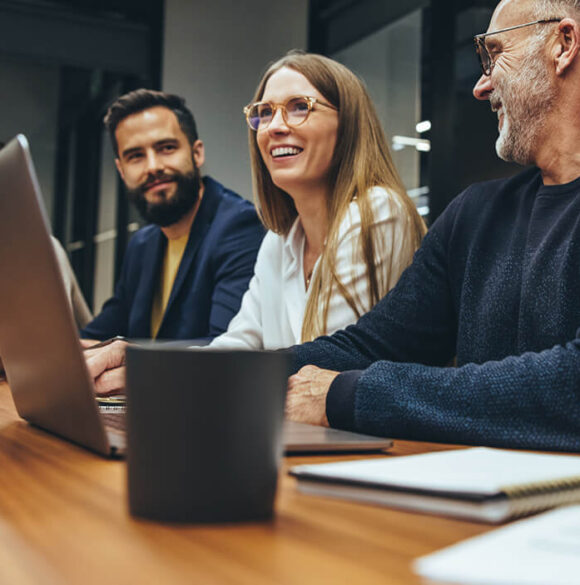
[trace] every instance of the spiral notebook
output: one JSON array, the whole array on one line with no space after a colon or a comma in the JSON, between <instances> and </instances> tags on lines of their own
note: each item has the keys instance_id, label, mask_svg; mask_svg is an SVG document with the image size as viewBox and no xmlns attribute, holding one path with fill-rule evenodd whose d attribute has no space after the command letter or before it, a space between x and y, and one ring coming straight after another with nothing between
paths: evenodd
<instances>
[{"instance_id":1,"label":"spiral notebook","mask_svg":"<svg viewBox=\"0 0 580 585\"><path fill-rule=\"evenodd\" d=\"M470 448L401 457L296 466L289 472L298 478L298 490L313 495L336 497L428 513L454 516L483 522L496 523L562 505L580 502L580 457L522 452L485 448Z\"/></svg>"}]
</instances>

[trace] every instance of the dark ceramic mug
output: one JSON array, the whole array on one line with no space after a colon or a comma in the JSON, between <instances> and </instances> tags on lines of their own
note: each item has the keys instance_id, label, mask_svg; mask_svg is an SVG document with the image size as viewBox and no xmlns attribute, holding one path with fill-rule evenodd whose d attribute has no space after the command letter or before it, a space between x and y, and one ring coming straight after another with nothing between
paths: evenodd
<instances>
[{"instance_id":1,"label":"dark ceramic mug","mask_svg":"<svg viewBox=\"0 0 580 585\"><path fill-rule=\"evenodd\" d=\"M132 515L160 521L193 522L228 522L264 519L272 517L279 465L282 453L282 428L287 379L291 360L288 352L197 350L150 344L141 346L129 346L127 350L127 451L129 507Z\"/></svg>"}]
</instances>

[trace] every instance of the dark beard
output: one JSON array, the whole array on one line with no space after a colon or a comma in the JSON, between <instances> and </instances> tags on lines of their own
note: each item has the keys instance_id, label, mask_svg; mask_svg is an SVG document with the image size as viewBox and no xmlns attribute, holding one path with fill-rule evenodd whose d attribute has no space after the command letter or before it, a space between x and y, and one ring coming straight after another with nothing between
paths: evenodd
<instances>
[{"instance_id":1,"label":"dark beard","mask_svg":"<svg viewBox=\"0 0 580 585\"><path fill-rule=\"evenodd\" d=\"M135 189L127 189L128 199L134 204L140 214L146 222L166 227L176 223L181 219L194 207L198 200L201 183L200 170L196 167L192 172L184 174L176 173L169 175L176 180L176 189L174 195L170 198L157 203L149 203L145 196L148 184L147 183ZM155 176L158 179L168 175Z\"/></svg>"}]
</instances>

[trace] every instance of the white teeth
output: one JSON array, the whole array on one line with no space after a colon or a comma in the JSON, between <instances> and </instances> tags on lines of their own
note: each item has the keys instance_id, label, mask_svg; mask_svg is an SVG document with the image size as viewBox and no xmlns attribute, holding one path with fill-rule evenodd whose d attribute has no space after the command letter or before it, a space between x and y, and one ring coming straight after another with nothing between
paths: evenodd
<instances>
[{"instance_id":1,"label":"white teeth","mask_svg":"<svg viewBox=\"0 0 580 585\"><path fill-rule=\"evenodd\" d=\"M299 154L301 151L301 149L294 147L279 147L272 149L271 153L273 157L277 157L282 156Z\"/></svg>"}]
</instances>

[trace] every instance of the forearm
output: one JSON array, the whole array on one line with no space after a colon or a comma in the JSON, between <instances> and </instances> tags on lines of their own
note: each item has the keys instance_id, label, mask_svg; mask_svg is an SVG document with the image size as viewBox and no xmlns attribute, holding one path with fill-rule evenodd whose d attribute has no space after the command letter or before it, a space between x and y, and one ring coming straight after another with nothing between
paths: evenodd
<instances>
[{"instance_id":1,"label":"forearm","mask_svg":"<svg viewBox=\"0 0 580 585\"><path fill-rule=\"evenodd\" d=\"M248 284L245 275L240 282L225 281L221 283L219 291L215 291L212 302L212 309L210 317L210 339L214 339L219 346L226 347L261 347L261 339L254 342L253 337L262 330L259 325L259 301L258 284L255 277ZM224 300L223 290L228 290L230 297L227 303Z\"/></svg>"},{"instance_id":2,"label":"forearm","mask_svg":"<svg viewBox=\"0 0 580 585\"><path fill-rule=\"evenodd\" d=\"M234 243L237 249L229 252L227 247L220 248L220 258L214 262L219 267L215 275L215 285L212 297L212 302L209 320L209 337L214 338L222 334L227 330L230 323L240 310L243 298L249 287L250 282L254 273L254 268L259 240L249 247L239 242Z\"/></svg>"},{"instance_id":3,"label":"forearm","mask_svg":"<svg viewBox=\"0 0 580 585\"><path fill-rule=\"evenodd\" d=\"M105 306L100 314L96 317L80 331L81 338L102 340L119 335L125 336L128 334L127 321L127 316L125 312L114 306L110 305L109 307Z\"/></svg>"},{"instance_id":4,"label":"forearm","mask_svg":"<svg viewBox=\"0 0 580 585\"><path fill-rule=\"evenodd\" d=\"M295 372L305 365L315 365L321 368L342 371L367 368L373 363L380 360L387 360L397 362L414 362L439 366L447 364L454 355L455 338L454 331L447 327L436 327L434 321L413 323L413 316L405 317L399 306L395 289L370 312L365 315L355 324L330 336L321 337L312 342L293 347Z\"/></svg>"},{"instance_id":5,"label":"forearm","mask_svg":"<svg viewBox=\"0 0 580 585\"><path fill-rule=\"evenodd\" d=\"M247 304L245 303L246 297L244 297L244 301L240 310L230 323L227 331L212 340L210 346L214 349L243 349L247 350L252 349L263 349L263 338L261 324L256 318L256 313L249 313Z\"/></svg>"},{"instance_id":6,"label":"forearm","mask_svg":"<svg viewBox=\"0 0 580 585\"><path fill-rule=\"evenodd\" d=\"M429 365L445 365L455 355L456 335L455 311L446 276L444 247L433 232L425 238L423 246L417 253L413 263L403 274L397 285L369 312L362 316L356 324L332 335L295 348L295 371L305 365L312 364L322 368L340 371L366 368L375 361L380 360L421 363Z\"/></svg>"},{"instance_id":7,"label":"forearm","mask_svg":"<svg viewBox=\"0 0 580 585\"><path fill-rule=\"evenodd\" d=\"M318 338L314 341L292 347L293 359L292 374L296 372L306 365L314 365L320 368L339 371L368 368L375 360L366 347L357 347L356 342L352 339L348 330L340 331L329 337L327 336Z\"/></svg>"},{"instance_id":8,"label":"forearm","mask_svg":"<svg viewBox=\"0 0 580 585\"><path fill-rule=\"evenodd\" d=\"M130 309L136 301L135 294L142 275L142 266L135 260L140 257L140 253L132 238L129 244L119 280L115 287L114 294L103 305L99 313L86 325L80 331L80 338L104 340L118 335L130 336L129 321ZM132 293L129 283L133 283L134 287Z\"/></svg>"},{"instance_id":9,"label":"forearm","mask_svg":"<svg viewBox=\"0 0 580 585\"><path fill-rule=\"evenodd\" d=\"M476 444L504 447L579 451L580 445L580 342L576 341L538 353L530 353L480 365L468 364L459 368L445 368L378 361L353 380L353 427L359 431L408 439ZM331 388L327 404L333 401L333 388ZM340 376L333 385L340 386Z\"/></svg>"}]
</instances>

